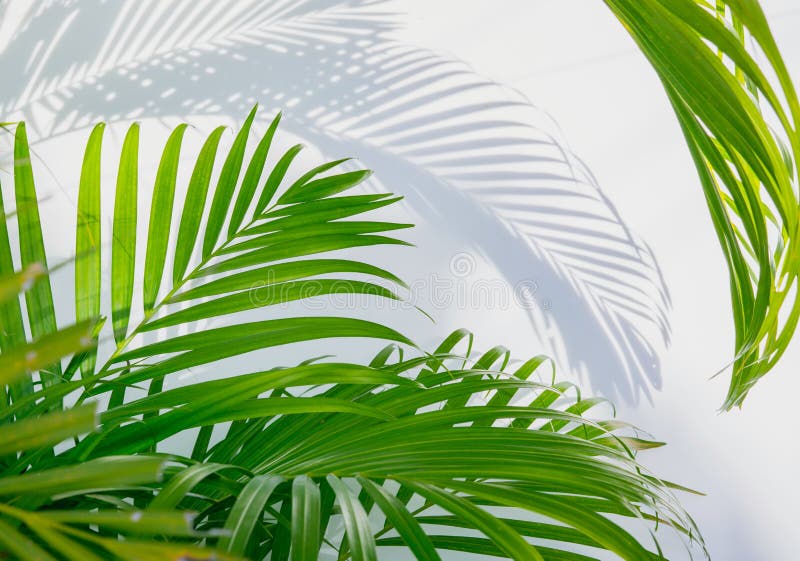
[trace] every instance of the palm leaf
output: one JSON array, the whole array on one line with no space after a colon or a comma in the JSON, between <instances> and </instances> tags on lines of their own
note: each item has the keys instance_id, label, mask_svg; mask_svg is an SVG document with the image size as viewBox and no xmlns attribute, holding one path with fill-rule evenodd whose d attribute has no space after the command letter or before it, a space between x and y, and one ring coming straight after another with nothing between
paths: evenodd
<instances>
[{"instance_id":1,"label":"palm leaf","mask_svg":"<svg viewBox=\"0 0 800 561\"><path fill-rule=\"evenodd\" d=\"M114 388L151 379L156 385L167 374L267 347L323 337L370 336L408 342L401 334L369 322L349 318L282 319L234 325L183 335L166 342L135 346L139 335L172 327L193 330L200 322L242 311L327 294L370 294L396 300L395 292L375 283L341 277L317 279L317 275L365 274L384 281L398 278L381 268L343 259L297 259L344 248L405 243L381 233L408 226L376 221L346 221L342 219L382 207L398 200L387 195L340 195L368 177L362 172L318 176L342 161L317 167L291 185L283 196L271 202L290 163L282 159L263 181L265 152L278 124L276 119L253 154L242 181L238 182L255 107L227 154L214 190L210 188L221 129L213 131L197 157L187 190L175 243L175 257L171 273L165 266L180 147L185 127L181 124L166 143L154 190L144 267L140 271L135 254L137 215L137 125L130 129L123 146L117 183L112 246L111 305L116 348L92 378L91 385L118 372L115 365L144 360L144 364L128 365L126 373L116 376ZM134 282L140 273L145 281L142 314L131 309ZM96 181L82 181L79 199L97 206ZM96 167L100 147L94 136L89 143L85 165ZM199 262L191 262L201 234L201 216L208 211ZM219 239L228 218L237 226ZM233 344L221 347L218 342L223 335ZM113 387L105 382L94 393ZM130 322L135 315L143 318L131 327ZM79 237L79 250L89 246ZM79 217L91 212L80 206ZM209 208L205 204L209 191L212 195ZM86 227L79 221L79 232Z\"/></svg>"},{"instance_id":2,"label":"palm leaf","mask_svg":"<svg viewBox=\"0 0 800 561\"><path fill-rule=\"evenodd\" d=\"M142 433L157 434L166 425L178 431L214 420L214 412L199 416L217 400L236 410L267 401L274 404L235 426L203 456L215 463L188 469L209 474L171 495L173 505L200 510L199 525L213 526L234 505L224 525L241 537L220 542L221 547L256 558L290 551L293 559L315 558L321 519L329 520L323 547L336 545L340 559L375 559L383 547L407 546L416 559L439 559L439 550L465 550L516 559L556 558L597 559L603 549L632 560L659 558L657 545L651 550L637 538L633 527L653 519L693 539L700 537L694 524L673 498L669 485L648 474L634 459L634 451L658 445L648 440L626 436L623 422L586 420L580 413L595 408L599 400L567 398L563 387L535 382L536 359L507 374L481 365L492 361L490 352L464 365L464 358L448 352L385 364L385 352L375 366L327 363L311 364L195 384L135 400L105 414L103 423L111 430L108 442L132 442L117 423L155 407L168 409L169 422L147 421ZM238 466L254 476L224 475L224 467ZM324 483L331 487L336 499L327 503L321 499ZM486 537L463 539L463 528L479 532ZM378 419L369 410L381 411L388 416ZM310 408L296 407L296 402L309 401ZM343 401L360 407L340 408ZM377 508L380 523L369 513ZM174 481L183 480L182 472L176 472ZM427 538L428 526L437 532Z\"/></svg>"},{"instance_id":3,"label":"palm leaf","mask_svg":"<svg viewBox=\"0 0 800 561\"><path fill-rule=\"evenodd\" d=\"M14 180L19 236L19 247L22 267L40 266L46 269L47 264L39 214L37 194L35 188L31 160L26 131L24 123L19 123L16 129L14 149ZM55 311L49 277L44 277L41 282L36 283L31 289L25 292L25 298L29 325L32 336L38 338L54 333L56 329ZM58 382L61 375L61 365L57 364L43 378L44 383L50 385Z\"/></svg>"},{"instance_id":4,"label":"palm leaf","mask_svg":"<svg viewBox=\"0 0 800 561\"><path fill-rule=\"evenodd\" d=\"M592 421L582 416L602 401L566 398L567 384L538 383L534 378L546 360L539 355L506 374L510 352L499 346L472 358L472 335L462 329L452 334L431 354L405 355L412 342L387 326L347 317L282 317L253 322L237 321L236 311L307 297L312 280L322 287L312 295L336 292L318 276L336 274L344 292L396 297L377 281L398 283L392 273L358 261L308 256L344 248L401 243L385 234L403 224L349 219L397 200L383 194L347 195L365 173L329 173L340 161L315 167L285 189L281 184L291 156L259 182L259 160L245 172L247 202L238 203L243 188L226 186L225 219L206 206L216 158L216 130L199 154L187 191L203 201L187 201L197 214L216 221L209 238L200 221L183 212L176 240L182 255L178 274L163 267L155 279L152 259L141 265L127 253L118 253L124 277L106 288L118 321L111 328L117 345L100 354L100 365L75 381L68 378L87 360L84 348L104 333L87 325L76 343L64 333L47 334L48 362L74 351L61 384L37 385L42 375L33 376L31 393L12 399L1 418L28 434L58 426L27 445L10 438L0 484L0 520L57 559L197 557L214 555L200 544L252 558L313 559L319 550L337 549L340 559L374 560L384 547L406 546L417 559L438 559L440 550L469 548L508 558L599 558L606 550L628 560L657 558L658 540L651 547L638 539L636 526L673 528L691 543L700 535L665 483L646 472L636 461L633 451L658 446L615 421ZM164 378L191 368L273 346L331 337L379 338L394 341L367 365L315 361L163 389ZM124 143L114 213L112 257L136 235L134 170L138 167L134 131ZM179 131L167 141L153 212L165 213L177 188L172 183ZM152 304L135 311L113 307L118 303L130 306L130 279L149 275ZM174 439L194 438L191 458L153 453ZM64 397L79 403L112 393L97 420L91 404L63 410ZM97 182L81 181L83 210L96 209ZM30 271L24 270L0 284L13 301ZM244 298L260 275L265 290L250 307ZM95 135L84 168L94 175L98 148ZM226 317L226 326L195 330L203 319ZM25 346L2 351L0 359L14 365ZM240 146L235 140L225 162L238 162ZM177 510L198 513L183 525L174 515ZM182 328L183 334L164 339L163 329ZM166 542L147 539L161 525ZM145 245L162 256L164 240ZM367 274L375 283L347 278L353 274ZM150 235L167 236L167 228L153 227ZM466 357L455 352L458 344L467 344ZM156 333L156 340L142 341L143 333ZM252 157L262 158L264 142ZM464 529L482 536L464 538Z\"/></svg>"},{"instance_id":5,"label":"palm leaf","mask_svg":"<svg viewBox=\"0 0 800 561\"><path fill-rule=\"evenodd\" d=\"M87 144L81 174L78 207L78 218L76 230L75 298L76 320L81 321L99 317L101 301L101 238L100 197L101 147L104 124L99 124L93 129ZM85 360L81 368L83 375L89 376L95 367L94 350Z\"/></svg>"},{"instance_id":6,"label":"palm leaf","mask_svg":"<svg viewBox=\"0 0 800 561\"><path fill-rule=\"evenodd\" d=\"M607 0L607 4L624 24L659 74L681 125L695 163L729 270L736 349L730 387L722 408L740 406L755 383L773 368L787 347L800 317L800 301L797 297L798 251L798 206L796 163L800 154L800 138L797 131L800 114L796 92L763 13L756 0L734 0L712 4L691 0L660 0L646 3L621 0ZM765 59L760 65L748 45L752 42L763 51ZM709 89L714 92L714 99L707 97ZM766 73L774 75L774 80L767 80Z\"/></svg>"},{"instance_id":7,"label":"palm leaf","mask_svg":"<svg viewBox=\"0 0 800 561\"><path fill-rule=\"evenodd\" d=\"M60 559L161 559L182 554L201 559L213 554L188 547L134 540L118 543L115 535L146 536L150 527L163 526L157 534L183 538L201 536L181 513L171 527L168 520L124 512L127 499L138 505L159 482L166 460L141 454L120 457L119 441L134 424L98 433L94 403L59 410L65 397L100 393L113 388L111 406L125 407L125 388L137 381L152 379L151 393L158 398L162 377L190 366L274 345L323 337L374 336L410 343L404 336L383 326L349 318L287 318L263 322L234 324L211 331L188 333L166 348L158 343L136 345L138 333L160 331L165 325L182 327L244 309L332 293L365 293L397 298L393 292L377 284L343 278L312 281L313 276L358 273L394 283L400 280L387 271L359 262L340 259L312 259L306 268L296 257L348 247L401 242L378 234L399 225L377 222L342 222L338 220L397 201L389 196L337 196L360 181L334 178L320 184L317 175L341 162L319 167L292 187L295 202L270 202L289 166L262 181L266 143L262 141L245 174L236 205L226 205L236 191L248 132L238 137L223 167L208 212L204 250L199 263L192 263L214 167L216 149L222 130L214 132L196 162L176 243L176 266L172 272L165 265L181 141L186 126L180 125L167 143L156 180L144 266L135 258L138 215L138 125L130 128L122 149L114 207L110 284L103 287L101 252L100 157L103 127L96 128L87 146L79 192L76 273L76 315L86 320L66 329L56 331L50 292L33 175L24 124L17 127L15 155L17 213L20 226L19 242L25 269L16 273L4 216L3 309L7 326L0 359L5 397L3 419L13 423L0 444L4 457L0 491L10 502L0 502L0 517L9 520L22 541L32 539ZM159 437L136 438L133 451L151 451L167 432L278 413L296 414L321 411L363 414L369 407L340 400L338 404L303 401L289 407L264 400L243 404L238 414L231 416L230 403L196 416L186 416L171 428L172 415L158 416L159 408L148 408L143 417L168 428ZM109 294L116 347L98 369L93 358L97 339L103 337L102 322L95 326L102 294ZM153 501L153 508L169 517L185 491L178 485L176 499L170 502L168 488ZM33 342L27 342L18 293L26 292ZM132 309L135 278L144 277L144 306L140 312ZM300 244L299 230L307 226L319 232L320 243ZM256 276L245 267L256 262L277 274ZM216 240L231 212L238 225L229 229L227 238ZM255 282L272 292L261 302L251 294ZM167 312L171 296L186 310ZM81 381L67 381L79 367L83 374ZM306 205L320 203L324 206L314 215ZM64 371L60 358L73 355ZM220 337L228 337L232 345L219 345ZM256 212L256 198L267 204ZM53 516L63 508L73 515ZM139 315L144 318L134 327L131 320ZM74 445L64 447L66 438L74 438ZM236 306L236 299L256 304ZM47 505L48 515L36 511ZM265 249L280 246L272 255ZM323 289L309 291L317 282Z\"/></svg>"},{"instance_id":8,"label":"palm leaf","mask_svg":"<svg viewBox=\"0 0 800 561\"><path fill-rule=\"evenodd\" d=\"M134 124L129 129L123 145L117 182L113 221L111 282L112 315L114 338L119 345L126 337L130 317L136 259L136 240L138 180L138 150L139 124Z\"/></svg>"}]
</instances>

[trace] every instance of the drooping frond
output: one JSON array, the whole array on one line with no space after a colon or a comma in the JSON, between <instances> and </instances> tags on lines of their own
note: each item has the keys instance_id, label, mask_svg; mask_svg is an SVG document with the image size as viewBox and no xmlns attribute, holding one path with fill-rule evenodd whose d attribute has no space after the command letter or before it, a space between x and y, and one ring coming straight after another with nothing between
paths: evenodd
<instances>
[{"instance_id":1,"label":"drooping frond","mask_svg":"<svg viewBox=\"0 0 800 561\"><path fill-rule=\"evenodd\" d=\"M724 409L740 406L753 385L776 365L794 333L800 314L797 279L800 269L797 164L800 153L800 108L792 81L757 0L732 0L715 4L693 0L661 0L653 1L605 0L651 61L660 77L679 120L700 177L711 216L729 268L732 305L736 336L732 378Z\"/></svg>"},{"instance_id":2,"label":"drooping frond","mask_svg":"<svg viewBox=\"0 0 800 561\"><path fill-rule=\"evenodd\" d=\"M635 460L635 451L661 445L637 435L617 420L593 420L584 415L604 401L573 395L573 385L540 380L539 369L550 370L544 357L536 357L505 372L509 353L499 346L475 358L460 357L454 346L472 336L464 331L454 333L432 355L388 361L396 346L390 346L368 366L339 363L320 363L247 374L170 390L111 409L102 415L103 433L84 440L73 452L82 458L117 452L132 453L194 427L202 426L184 470L173 470L147 509L182 508L199 511L198 528L224 527L231 532L217 543L221 550L255 559L292 552L292 559L316 560L323 550L342 559L376 560L383 548L405 547L418 560L434 560L445 550L477 552L508 559L597 559L605 549L627 560L658 559L658 545L641 542L636 529L659 521L661 532L676 532L698 539L697 529L673 497L669 486L646 472ZM208 441L212 426L230 422L217 441ZM154 410L164 411L157 418L146 418ZM143 422L120 425L133 417Z\"/></svg>"}]
</instances>

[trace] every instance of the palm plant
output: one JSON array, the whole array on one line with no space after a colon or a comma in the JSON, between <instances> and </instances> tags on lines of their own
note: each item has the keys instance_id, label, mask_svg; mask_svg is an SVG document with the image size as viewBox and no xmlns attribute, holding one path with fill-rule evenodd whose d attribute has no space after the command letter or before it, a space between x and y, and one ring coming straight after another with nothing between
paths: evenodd
<instances>
[{"instance_id":1,"label":"palm plant","mask_svg":"<svg viewBox=\"0 0 800 561\"><path fill-rule=\"evenodd\" d=\"M403 546L419 560L439 560L441 550L470 551L519 560L590 560L611 552L626 560L662 559L655 528L667 526L691 540L700 539L694 524L672 495L672 487L638 465L635 452L658 445L617 420L590 420L582 415L603 400L571 396L571 384L536 381L546 359L537 356L509 370L509 351L497 346L473 359L471 334L457 330L431 353L420 352L407 337L386 326L350 317L282 317L247 323L234 313L320 295L343 293L395 299L402 283L393 273L361 261L321 256L340 249L405 243L386 234L407 226L359 217L398 200L387 194L346 194L369 175L363 170L329 174L342 160L316 166L285 187L284 179L300 148L292 146L267 173L266 159L280 119L278 115L244 160L256 109L252 109L215 175L222 128L214 129L197 155L179 214L174 205L184 124L175 129L165 144L155 181L144 260L137 259L138 125L129 127L120 153L113 216L109 278L103 274L100 160L104 125L94 128L87 143L80 181L74 269L76 326L58 329L41 227L33 172L24 123L15 125L14 187L21 271L16 272L5 210L0 232L3 385L0 491L0 550L16 559L166 559L228 558L314 560L326 550L342 559L375 560L381 548ZM368 365L318 359L166 389L163 379L185 370L265 348L332 337L390 340ZM195 329L207 318L225 318L226 325L205 330ZM136 276L142 279L141 311L132 304ZM182 455L173 444L175 435L191 441L191 451ZM640 525L653 529L652 545L640 540ZM100 317L105 293L110 301L110 323ZM165 332L178 326L183 334L165 339ZM180 214L177 232L171 230L171 216ZM170 268L166 266L169 245L175 248ZM155 342L143 342L145 332L155 334ZM25 316L18 294L25 294Z\"/></svg>"},{"instance_id":2,"label":"palm plant","mask_svg":"<svg viewBox=\"0 0 800 561\"><path fill-rule=\"evenodd\" d=\"M723 408L739 407L754 384L776 364L786 349L800 318L797 281L800 270L797 164L800 159L800 107L790 76L757 0L734 0L710 2L705 0L605 0L655 67L677 116L698 171L711 215L730 273L731 297L736 336L736 350L730 387ZM752 52L759 48L766 62L759 66Z\"/></svg>"}]
</instances>

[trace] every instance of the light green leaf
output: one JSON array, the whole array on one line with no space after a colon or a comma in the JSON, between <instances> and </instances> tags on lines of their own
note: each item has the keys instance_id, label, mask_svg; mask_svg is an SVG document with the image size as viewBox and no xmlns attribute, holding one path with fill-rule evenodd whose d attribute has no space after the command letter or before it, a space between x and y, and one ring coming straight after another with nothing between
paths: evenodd
<instances>
[{"instance_id":1,"label":"light green leaf","mask_svg":"<svg viewBox=\"0 0 800 561\"><path fill-rule=\"evenodd\" d=\"M225 523L225 529L229 534L219 539L218 548L237 555L244 555L246 551L255 527L261 522L266 504L275 490L284 480L281 476L259 475L252 478L244 487L238 496Z\"/></svg>"},{"instance_id":2,"label":"light green leaf","mask_svg":"<svg viewBox=\"0 0 800 561\"><path fill-rule=\"evenodd\" d=\"M422 485L406 481L405 483L408 487L428 500L464 520L491 539L506 556L517 561L544 561L543 557L533 545L529 544L516 532L501 520L466 500L456 495L429 485Z\"/></svg>"},{"instance_id":3,"label":"light green leaf","mask_svg":"<svg viewBox=\"0 0 800 561\"><path fill-rule=\"evenodd\" d=\"M408 511L403 503L381 486L359 476L358 481L361 486L385 515L388 521L397 531L402 539L403 544L407 546L415 556L418 561L442 561L433 544L417 521Z\"/></svg>"},{"instance_id":4,"label":"light green leaf","mask_svg":"<svg viewBox=\"0 0 800 561\"><path fill-rule=\"evenodd\" d=\"M182 124L175 128L166 143L156 177L152 198L144 271L143 300L145 311L151 311L154 305L162 279L169 237L175 189L180 156L181 144L187 125Z\"/></svg>"},{"instance_id":5,"label":"light green leaf","mask_svg":"<svg viewBox=\"0 0 800 561\"><path fill-rule=\"evenodd\" d=\"M72 353L94 348L94 322L89 321L78 324L44 336L31 343L26 344L13 348L7 352L0 354L0 384L11 384L27 374L39 370L46 372L60 371L60 359Z\"/></svg>"},{"instance_id":6,"label":"light green leaf","mask_svg":"<svg viewBox=\"0 0 800 561\"><path fill-rule=\"evenodd\" d=\"M101 152L103 133L106 125L100 123L93 128L86 146L81 173L78 198L76 238L75 279L75 300L76 318L79 322L100 317L101 289ZM94 371L96 356L94 352L89 352L81 365L81 372L84 377L92 375Z\"/></svg>"},{"instance_id":7,"label":"light green leaf","mask_svg":"<svg viewBox=\"0 0 800 561\"><path fill-rule=\"evenodd\" d=\"M0 432L0 454L12 454L47 446L52 446L68 438L93 431L97 428L97 420L96 404L87 404L81 406L49 413L39 417L28 417L7 426L5 431Z\"/></svg>"},{"instance_id":8,"label":"light green leaf","mask_svg":"<svg viewBox=\"0 0 800 561\"><path fill-rule=\"evenodd\" d=\"M321 296L342 294L375 296L395 300L401 299L391 291L373 283L340 279L320 279L316 280L282 283L261 288L257 288L208 301L167 315L161 318L149 322L143 331L148 331L238 312L310 298Z\"/></svg>"},{"instance_id":9,"label":"light green leaf","mask_svg":"<svg viewBox=\"0 0 800 561\"><path fill-rule=\"evenodd\" d=\"M168 511L176 508L179 504L196 485L208 477L223 470L246 471L230 465L211 463L206 464L200 463L190 466L180 471L179 473L169 480L168 484L164 487L150 504L148 509L155 511Z\"/></svg>"},{"instance_id":10,"label":"light green leaf","mask_svg":"<svg viewBox=\"0 0 800 561\"><path fill-rule=\"evenodd\" d=\"M80 542L57 531L49 526L41 524L32 524L31 529L52 549L70 561L103 561L103 558L94 551Z\"/></svg>"},{"instance_id":11,"label":"light green leaf","mask_svg":"<svg viewBox=\"0 0 800 561\"><path fill-rule=\"evenodd\" d=\"M121 343L126 338L130 315L136 257L137 202L138 192L138 159L139 125L135 123L129 128L124 140L117 179L117 185L114 210L112 247L111 282L111 311L114 336L117 343Z\"/></svg>"},{"instance_id":12,"label":"light green leaf","mask_svg":"<svg viewBox=\"0 0 800 561\"><path fill-rule=\"evenodd\" d=\"M360 171L349 172L317 179L304 184L298 185L295 189L289 190L278 200L278 204L288 204L312 201L337 194L351 188L367 179L373 173L368 170L358 170Z\"/></svg>"},{"instance_id":13,"label":"light green leaf","mask_svg":"<svg viewBox=\"0 0 800 561\"><path fill-rule=\"evenodd\" d=\"M217 127L209 136L200 151L191 177L184 202L176 245L173 268L173 282L177 285L182 281L195 246L215 160L215 156L224 127Z\"/></svg>"},{"instance_id":14,"label":"light green leaf","mask_svg":"<svg viewBox=\"0 0 800 561\"><path fill-rule=\"evenodd\" d=\"M137 535L170 536L190 537L199 534L192 527L194 517L191 513L178 511L168 512L130 509L123 511L105 511L57 510L44 511L40 514L45 519L61 524L94 525L104 529L117 531Z\"/></svg>"},{"instance_id":15,"label":"light green leaf","mask_svg":"<svg viewBox=\"0 0 800 561\"><path fill-rule=\"evenodd\" d=\"M305 476L300 476L294 479L292 486L292 561L317 561L321 542L320 527L320 491L318 486L309 478Z\"/></svg>"},{"instance_id":16,"label":"light green leaf","mask_svg":"<svg viewBox=\"0 0 800 561\"><path fill-rule=\"evenodd\" d=\"M57 561L57 559L42 547L33 539L29 536L23 533L17 528L1 519L0 520L0 546L13 555L21 561Z\"/></svg>"},{"instance_id":17,"label":"light green leaf","mask_svg":"<svg viewBox=\"0 0 800 561\"><path fill-rule=\"evenodd\" d=\"M299 144L291 147L278 161L269 176L266 182L255 208L255 215L258 216L262 214L269 204L281 183L289 167L296 156L302 150L303 146Z\"/></svg>"},{"instance_id":18,"label":"light green leaf","mask_svg":"<svg viewBox=\"0 0 800 561\"><path fill-rule=\"evenodd\" d=\"M44 247L30 152L24 123L19 123L16 129L14 149L14 177L18 224L19 228L19 245L22 267L39 265L47 269L47 261ZM56 332L56 318L50 281L47 277L25 292L25 297L31 334L34 339ZM50 370L45 373L44 384L51 385L59 382L62 373L60 364L53 364Z\"/></svg>"},{"instance_id":19,"label":"light green leaf","mask_svg":"<svg viewBox=\"0 0 800 561\"><path fill-rule=\"evenodd\" d=\"M168 301L174 303L210 296L245 290L253 290L257 292L271 285L319 275L335 273L356 273L378 277L405 287L403 281L393 274L381 268L357 261L334 259L310 259L301 261L280 263L256 269L247 270L214 280L178 293Z\"/></svg>"},{"instance_id":20,"label":"light green leaf","mask_svg":"<svg viewBox=\"0 0 800 561\"><path fill-rule=\"evenodd\" d=\"M33 495L46 497L90 490L153 483L160 480L164 459L155 457L120 456L97 459L79 464L71 465L17 475L0 477L0 496L14 496Z\"/></svg>"},{"instance_id":21,"label":"light green leaf","mask_svg":"<svg viewBox=\"0 0 800 561\"><path fill-rule=\"evenodd\" d=\"M202 256L205 260L210 256L218 240L233 197L240 173L250 129L258 107L254 106L235 138L228 155L223 165L210 207L202 249Z\"/></svg>"},{"instance_id":22,"label":"light green leaf","mask_svg":"<svg viewBox=\"0 0 800 561\"><path fill-rule=\"evenodd\" d=\"M244 176L230 220L228 230L228 236L232 237L238 232L247 211L250 206L262 174L268 152L281 118L281 113L278 113L271 123L255 150Z\"/></svg>"},{"instance_id":23,"label":"light green leaf","mask_svg":"<svg viewBox=\"0 0 800 561\"><path fill-rule=\"evenodd\" d=\"M374 535L367 514L350 489L342 480L333 475L328 475L327 480L334 492L342 514L351 558L355 561L377 561L377 555Z\"/></svg>"}]
</instances>

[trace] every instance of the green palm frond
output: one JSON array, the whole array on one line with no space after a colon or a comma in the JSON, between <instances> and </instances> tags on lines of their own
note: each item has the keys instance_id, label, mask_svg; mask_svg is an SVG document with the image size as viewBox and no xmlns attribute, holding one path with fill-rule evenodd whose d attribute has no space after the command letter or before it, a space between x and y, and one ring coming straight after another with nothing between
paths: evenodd
<instances>
[{"instance_id":1,"label":"green palm frond","mask_svg":"<svg viewBox=\"0 0 800 561\"><path fill-rule=\"evenodd\" d=\"M400 200L388 194L368 195L342 194L367 178L370 172L359 170L323 175L345 161L327 162L307 172L279 194L278 189L301 146L290 147L272 170L265 171L265 161L281 116L277 116L259 142L249 161L245 163L245 150L256 111L255 107L234 139L213 186L212 177L223 127L210 133L196 160L183 204L174 205L178 167L185 124L176 128L166 143L155 181L143 267L136 255L138 124L130 126L122 147L115 199L111 255L111 317L116 348L104 364L95 370L94 357L86 357L81 374L93 385L124 369L126 373L115 377L113 387L124 393L122 384L150 380L157 388L166 374L266 347L324 337L376 337L409 343L401 334L377 324L350 318L287 318L192 331L197 322L255 308L331 293L371 294L397 300L398 295L378 283L347 278L355 273L396 284L403 284L392 273L365 263L341 259L300 259L346 248L406 243L384 234L409 225L365 220L344 220ZM99 315L101 298L100 160L103 126L99 125L91 134L83 164L79 196L75 300L79 318ZM190 329L190 333L148 345L136 347L136 336L176 326ZM143 276L142 318L131 325L134 277ZM170 231L173 207L181 209L177 234ZM175 248L172 267L165 266L171 239ZM131 363L155 357L164 359L145 365Z\"/></svg>"},{"instance_id":2,"label":"green palm frond","mask_svg":"<svg viewBox=\"0 0 800 561\"><path fill-rule=\"evenodd\" d=\"M439 559L439 550L466 550L519 560L569 558L570 552L582 552L574 559L593 559L603 549L629 560L658 559L657 539L651 551L632 535L636 520L657 521L695 538L700 534L672 495L669 485L648 474L635 460L635 451L661 445L629 434L625 424L612 420L593 421L582 416L603 400L569 397L573 385L537 382L536 376L545 359L538 356L505 373L508 352L497 347L472 360L453 354L453 345L472 336L462 331L455 333L433 354L386 364L392 345L368 366L340 363L318 363L242 375L168 390L109 409L101 417L102 431L83 440L71 453L82 459L117 453L134 453L189 429L202 426L184 470L171 470L164 485L146 509L185 509L199 512L197 528L224 528L230 533L216 542L219 549L256 560L292 550L293 559L317 560L321 548L338 551L339 559L376 559L382 547L407 547L417 559ZM221 439L210 447L207 429L230 422ZM144 418L141 423L121 424L130 418ZM166 411L157 417L145 417L155 410ZM629 522L610 521L609 514Z\"/></svg>"},{"instance_id":3,"label":"green palm frond","mask_svg":"<svg viewBox=\"0 0 800 561\"><path fill-rule=\"evenodd\" d=\"M121 447L87 461L83 450L98 437L114 442L116 433L95 432L105 421L93 403L62 409L62 401L85 403L88 393L99 394L113 388L112 403L124 404L128 380L153 380L150 393L158 393L163 375L196 364L265 347L322 337L375 336L409 343L400 333L373 323L345 318L286 318L195 332L170 340L170 349L156 344L136 347L138 334L310 296L346 292L397 298L393 291L372 282L328 277L357 274L399 284L393 274L365 263L342 259L310 259L299 262L297 258L349 247L405 243L381 234L407 225L362 221L338 221L397 201L390 195L338 196L368 176L362 170L318 177L342 161L332 162L309 171L276 198L276 193L299 147L293 147L263 179L266 155L281 116L276 117L248 163L244 161L244 150L255 113L253 109L226 156L214 189L210 184L223 127L213 131L197 158L180 221L173 267L165 267L183 126L178 127L168 140L155 182L145 261L136 258L138 170L138 125L131 126L123 142L114 204L110 286L103 286L101 191L100 158L104 125L98 125L89 138L80 181L75 268L76 325L58 330L25 124L19 122L14 133L14 196L18 236L10 236L4 208L0 228L1 319L2 417L3 424L0 518L4 528L3 550L25 559L108 559L206 558L212 554L184 546L116 538L119 533L138 538L155 535L204 540L184 511L163 510L153 517L135 507L148 487L157 487L170 458L142 454L120 456ZM110 294L111 328L116 346L100 367L96 367L96 342L102 335L101 298ZM131 326L134 276L144 275L142 320ZM146 366L126 362L132 357L155 359ZM22 269L16 273L13 254L19 252ZM159 440L147 438L149 452ZM75 444L57 453L71 437ZM328 275L326 280L310 281L316 275ZM25 294L22 308L18 294ZM169 309L176 302L182 310Z\"/></svg>"},{"instance_id":4,"label":"green palm frond","mask_svg":"<svg viewBox=\"0 0 800 561\"><path fill-rule=\"evenodd\" d=\"M605 0L656 68L679 120L699 174L711 215L729 268L733 314L736 332L736 350L730 387L723 408L739 407L754 384L772 369L786 349L800 317L800 300L797 296L797 278L800 271L797 166L800 150L798 127L800 112L796 92L759 3L755 0L735 0L711 2L696 0ZM760 65L754 53L756 45L764 56Z\"/></svg>"},{"instance_id":5,"label":"green palm frond","mask_svg":"<svg viewBox=\"0 0 800 561\"><path fill-rule=\"evenodd\" d=\"M439 559L442 551L468 550L511 559L598 559L610 551L627 560L660 559L658 540L641 541L641 528L671 527L692 542L700 536L666 484L637 464L636 450L659 446L623 423L583 417L602 400L569 398L572 385L536 382L544 357L536 357L507 372L509 352L500 346L471 359L471 334L456 331L431 354L402 355L412 341L386 326L348 317L280 317L246 323L235 313L314 296L342 293L398 298L386 285L403 285L392 273L361 261L318 255L342 249L405 243L386 234L407 225L354 218L397 201L392 195L345 193L367 177L365 170L333 171L343 160L321 164L286 186L284 178L300 147L290 148L268 172L265 161L280 118L276 117L245 163L252 111L214 175L222 128L211 133L196 158L184 201L175 201L184 126L177 127L167 141L156 176L145 244L137 244L138 126L129 127L120 153L113 211L110 260L102 260L101 168L102 124L90 134L80 179L75 267L76 327L57 328L24 123L15 130L15 193L22 272L16 272L6 220L0 228L0 261L6 281L0 283L3 332L1 360L7 389L0 420L9 429L0 440L0 500L1 550L19 559L177 559L182 558L317 559L323 549L343 559L374 560L384 548L403 546L418 559ZM314 360L165 389L164 378L193 367L273 346L332 337L378 338L393 341L367 365ZM110 301L111 322L97 321L105 297ZM191 438L191 452L181 456L172 443ZM225 317L225 325L203 330L202 320ZM178 326L182 334L167 338L165 331ZM136 255L137 245L146 247L144 259ZM133 294L141 284L141 308ZM20 304L19 292L25 292L25 315Z\"/></svg>"}]
</instances>

